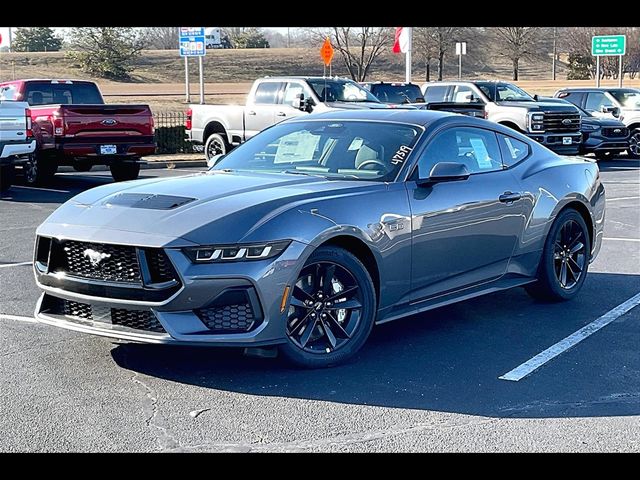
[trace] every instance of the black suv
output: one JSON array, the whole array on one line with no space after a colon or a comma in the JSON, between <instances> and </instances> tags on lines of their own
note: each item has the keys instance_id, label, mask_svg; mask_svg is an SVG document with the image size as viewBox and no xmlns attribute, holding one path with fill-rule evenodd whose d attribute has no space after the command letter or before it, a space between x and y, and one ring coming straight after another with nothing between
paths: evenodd
<instances>
[{"instance_id":1,"label":"black suv","mask_svg":"<svg viewBox=\"0 0 640 480\"><path fill-rule=\"evenodd\" d=\"M361 85L379 99L383 103L394 105L407 104L424 103L425 100L419 85L405 82L399 82L389 83L380 81L378 82L362 82Z\"/></svg>"}]
</instances>

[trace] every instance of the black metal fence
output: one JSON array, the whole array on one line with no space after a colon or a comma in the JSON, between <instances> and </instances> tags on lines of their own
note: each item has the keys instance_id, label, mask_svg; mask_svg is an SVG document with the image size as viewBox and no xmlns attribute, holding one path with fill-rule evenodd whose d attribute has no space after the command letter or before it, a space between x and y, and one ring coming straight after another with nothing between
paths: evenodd
<instances>
[{"instance_id":1,"label":"black metal fence","mask_svg":"<svg viewBox=\"0 0 640 480\"><path fill-rule=\"evenodd\" d=\"M183 112L177 112L154 112L155 132L155 138L157 145L156 153L161 154L188 153L200 153L204 151L203 146L195 143L187 139L185 131L185 126L186 114Z\"/></svg>"}]
</instances>

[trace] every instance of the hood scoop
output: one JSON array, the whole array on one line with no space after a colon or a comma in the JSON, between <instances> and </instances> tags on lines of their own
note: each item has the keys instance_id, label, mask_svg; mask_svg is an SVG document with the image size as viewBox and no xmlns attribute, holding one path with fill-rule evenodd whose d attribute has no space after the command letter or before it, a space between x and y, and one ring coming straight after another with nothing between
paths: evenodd
<instances>
[{"instance_id":1,"label":"hood scoop","mask_svg":"<svg viewBox=\"0 0 640 480\"><path fill-rule=\"evenodd\" d=\"M158 210L170 210L184 205L196 200L195 198L158 194L132 193L118 193L107 198L101 205L108 206L121 206L135 208Z\"/></svg>"}]
</instances>

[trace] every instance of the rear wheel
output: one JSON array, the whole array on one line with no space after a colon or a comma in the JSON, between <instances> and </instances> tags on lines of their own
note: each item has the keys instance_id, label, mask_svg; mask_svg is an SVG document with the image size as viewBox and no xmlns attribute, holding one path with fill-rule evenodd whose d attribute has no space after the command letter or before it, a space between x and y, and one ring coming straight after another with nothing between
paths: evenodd
<instances>
[{"instance_id":1,"label":"rear wheel","mask_svg":"<svg viewBox=\"0 0 640 480\"><path fill-rule=\"evenodd\" d=\"M287 343L280 346L280 351L287 359L296 364L308 368L319 368L333 366L348 360L363 346L373 326L376 308L375 290L370 275L362 263L353 255L344 249L336 247L320 247L310 257L303 268L293 288L286 323Z\"/></svg>"},{"instance_id":2,"label":"rear wheel","mask_svg":"<svg viewBox=\"0 0 640 480\"><path fill-rule=\"evenodd\" d=\"M29 186L44 185L51 183L55 174L57 171L58 166L54 159L45 157L40 155L29 155L29 159L23 166L23 171L25 182Z\"/></svg>"},{"instance_id":3,"label":"rear wheel","mask_svg":"<svg viewBox=\"0 0 640 480\"><path fill-rule=\"evenodd\" d=\"M632 131L631 136L629 140L629 144L628 153L630 158L640 158L640 129L636 129Z\"/></svg>"},{"instance_id":4,"label":"rear wheel","mask_svg":"<svg viewBox=\"0 0 640 480\"><path fill-rule=\"evenodd\" d=\"M205 144L205 155L207 161L211 160L214 156L219 155L225 155L229 149L226 139L222 135L218 133L214 133L209 136Z\"/></svg>"},{"instance_id":5,"label":"rear wheel","mask_svg":"<svg viewBox=\"0 0 640 480\"><path fill-rule=\"evenodd\" d=\"M588 229L582 216L576 211L568 208L559 215L552 226L547 238L538 270L537 282L526 286L527 291L535 298L553 301L558 301L571 299L579 292L586 278L589 262L591 247Z\"/></svg>"},{"instance_id":6,"label":"rear wheel","mask_svg":"<svg viewBox=\"0 0 640 480\"><path fill-rule=\"evenodd\" d=\"M140 169L140 164L138 163L122 162L124 163L115 163L109 166L113 178L116 182L123 181L134 180L138 178Z\"/></svg>"},{"instance_id":7,"label":"rear wheel","mask_svg":"<svg viewBox=\"0 0 640 480\"><path fill-rule=\"evenodd\" d=\"M0 167L0 192L4 193L12 186L14 178L15 172L15 167L12 163L8 165L4 165Z\"/></svg>"}]
</instances>

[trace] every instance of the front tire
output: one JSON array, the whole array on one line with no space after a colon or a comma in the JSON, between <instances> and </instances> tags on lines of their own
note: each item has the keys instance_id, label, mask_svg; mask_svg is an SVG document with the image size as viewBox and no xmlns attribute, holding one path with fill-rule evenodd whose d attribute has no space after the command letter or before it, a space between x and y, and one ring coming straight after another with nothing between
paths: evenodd
<instances>
[{"instance_id":1,"label":"front tire","mask_svg":"<svg viewBox=\"0 0 640 480\"><path fill-rule=\"evenodd\" d=\"M40 155L29 155L29 159L23 166L23 171L25 182L28 186L35 186L46 185L52 182L54 176L57 171L58 166L54 159L44 157Z\"/></svg>"},{"instance_id":2,"label":"front tire","mask_svg":"<svg viewBox=\"0 0 640 480\"><path fill-rule=\"evenodd\" d=\"M640 158L640 129L636 129L632 131L629 141L628 153L629 157L635 159Z\"/></svg>"},{"instance_id":3,"label":"front tire","mask_svg":"<svg viewBox=\"0 0 640 480\"><path fill-rule=\"evenodd\" d=\"M575 209L568 209L561 212L554 222L547 237L538 270L536 282L525 287L529 294L535 298L548 301L561 301L568 300L576 296L580 290L586 278L590 258L591 244L588 229L582 216Z\"/></svg>"},{"instance_id":4,"label":"front tire","mask_svg":"<svg viewBox=\"0 0 640 480\"><path fill-rule=\"evenodd\" d=\"M214 156L219 155L225 155L229 151L229 147L226 140L223 135L217 133L213 133L207 138L204 149L206 158L207 161L211 160Z\"/></svg>"},{"instance_id":5,"label":"front tire","mask_svg":"<svg viewBox=\"0 0 640 480\"><path fill-rule=\"evenodd\" d=\"M335 366L352 358L365 343L373 327L376 310L376 297L373 282L366 268L353 254L339 247L325 246L318 249L310 256L300 273L291 294L286 321L287 343L280 346L280 351L284 357L296 365L307 368L321 368Z\"/></svg>"},{"instance_id":6,"label":"front tire","mask_svg":"<svg viewBox=\"0 0 640 480\"><path fill-rule=\"evenodd\" d=\"M115 163L110 166L110 170L114 181L118 182L123 181L134 180L138 178L140 169L140 163Z\"/></svg>"}]
</instances>

